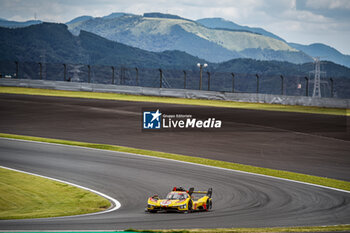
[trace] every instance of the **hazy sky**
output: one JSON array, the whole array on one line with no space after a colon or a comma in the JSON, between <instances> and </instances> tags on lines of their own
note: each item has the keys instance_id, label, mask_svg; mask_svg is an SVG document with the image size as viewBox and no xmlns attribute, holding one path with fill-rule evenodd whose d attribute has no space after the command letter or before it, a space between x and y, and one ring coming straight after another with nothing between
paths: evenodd
<instances>
[{"instance_id":1,"label":"hazy sky","mask_svg":"<svg viewBox=\"0 0 350 233\"><path fill-rule=\"evenodd\" d=\"M202 18L213 17L221 17L241 25L261 27L281 37L290 42L305 44L309 44L318 42L327 44L346 54L350 54L350 0L190 0L103 0L99 1L89 0L0 0L0 18L4 18L10 20L23 21L34 19L35 14L38 20L64 23L78 16L87 15L98 17L107 15L113 12L124 12L138 14L142 14L146 12L158 12L174 14L194 20Z\"/></svg>"}]
</instances>

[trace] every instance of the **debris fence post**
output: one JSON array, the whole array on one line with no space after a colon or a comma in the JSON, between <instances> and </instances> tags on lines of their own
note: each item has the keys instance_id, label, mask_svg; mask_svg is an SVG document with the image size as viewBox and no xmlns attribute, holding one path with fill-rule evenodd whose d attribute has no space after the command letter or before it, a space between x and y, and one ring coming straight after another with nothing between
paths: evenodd
<instances>
[{"instance_id":1,"label":"debris fence post","mask_svg":"<svg viewBox=\"0 0 350 233\"><path fill-rule=\"evenodd\" d=\"M66 64L63 64L64 70L64 81L67 81L67 77L66 76L67 72L67 68Z\"/></svg>"},{"instance_id":2,"label":"debris fence post","mask_svg":"<svg viewBox=\"0 0 350 233\"><path fill-rule=\"evenodd\" d=\"M305 96L309 96L309 81L308 77L305 77L306 84L305 87Z\"/></svg>"},{"instance_id":3,"label":"debris fence post","mask_svg":"<svg viewBox=\"0 0 350 233\"><path fill-rule=\"evenodd\" d=\"M207 72L208 78L208 92L210 89L210 81L211 75L210 77L210 72L209 71Z\"/></svg>"},{"instance_id":4,"label":"debris fence post","mask_svg":"<svg viewBox=\"0 0 350 233\"><path fill-rule=\"evenodd\" d=\"M160 85L159 83L160 88L162 88L163 76L162 69L159 69L160 75Z\"/></svg>"},{"instance_id":5,"label":"debris fence post","mask_svg":"<svg viewBox=\"0 0 350 233\"><path fill-rule=\"evenodd\" d=\"M19 79L19 62L17 61L15 61L16 67L16 78Z\"/></svg>"},{"instance_id":6,"label":"debris fence post","mask_svg":"<svg viewBox=\"0 0 350 233\"><path fill-rule=\"evenodd\" d=\"M139 72L137 67L135 67L136 75L136 86L139 86L139 73L137 72Z\"/></svg>"},{"instance_id":7,"label":"debris fence post","mask_svg":"<svg viewBox=\"0 0 350 233\"><path fill-rule=\"evenodd\" d=\"M89 65L87 65L88 69L88 83L92 82L91 81L91 73L90 75L91 71L91 66Z\"/></svg>"},{"instance_id":8,"label":"debris fence post","mask_svg":"<svg viewBox=\"0 0 350 233\"><path fill-rule=\"evenodd\" d=\"M40 80L42 80L42 63L41 62L37 63L39 64L39 72Z\"/></svg>"},{"instance_id":9,"label":"debris fence post","mask_svg":"<svg viewBox=\"0 0 350 233\"><path fill-rule=\"evenodd\" d=\"M124 85L124 82L125 70L123 66L121 66L120 71L120 78L119 83L120 85Z\"/></svg>"},{"instance_id":10,"label":"debris fence post","mask_svg":"<svg viewBox=\"0 0 350 233\"><path fill-rule=\"evenodd\" d=\"M333 78L330 78L331 86L331 98L335 97L334 96L334 82Z\"/></svg>"},{"instance_id":11,"label":"debris fence post","mask_svg":"<svg viewBox=\"0 0 350 233\"><path fill-rule=\"evenodd\" d=\"M284 95L284 76L282 75L280 75L281 79L281 95Z\"/></svg>"},{"instance_id":12,"label":"debris fence post","mask_svg":"<svg viewBox=\"0 0 350 233\"><path fill-rule=\"evenodd\" d=\"M110 83L114 84L115 80L114 82L115 78L115 67L113 66L111 66L112 72L112 82Z\"/></svg>"},{"instance_id":13,"label":"debris fence post","mask_svg":"<svg viewBox=\"0 0 350 233\"><path fill-rule=\"evenodd\" d=\"M232 77L232 93L234 93L235 83L234 77L235 77L234 73L231 73Z\"/></svg>"},{"instance_id":14,"label":"debris fence post","mask_svg":"<svg viewBox=\"0 0 350 233\"><path fill-rule=\"evenodd\" d=\"M184 76L184 89L186 89L186 83L187 75L185 70L183 70Z\"/></svg>"},{"instance_id":15,"label":"debris fence post","mask_svg":"<svg viewBox=\"0 0 350 233\"><path fill-rule=\"evenodd\" d=\"M199 86L199 90L203 89L202 88L202 70L203 66L201 64L200 67L200 75Z\"/></svg>"}]
</instances>

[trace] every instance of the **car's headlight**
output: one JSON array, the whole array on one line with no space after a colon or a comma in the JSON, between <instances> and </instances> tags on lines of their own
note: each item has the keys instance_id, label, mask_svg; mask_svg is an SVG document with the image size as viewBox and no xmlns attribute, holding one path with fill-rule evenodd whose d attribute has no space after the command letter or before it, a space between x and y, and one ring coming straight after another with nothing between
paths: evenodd
<instances>
[{"instance_id":1,"label":"car's headlight","mask_svg":"<svg viewBox=\"0 0 350 233\"><path fill-rule=\"evenodd\" d=\"M155 206L156 205L148 204L148 208L151 208Z\"/></svg>"},{"instance_id":2,"label":"car's headlight","mask_svg":"<svg viewBox=\"0 0 350 233\"><path fill-rule=\"evenodd\" d=\"M185 209L187 205L185 204L178 207L182 208L180 209Z\"/></svg>"}]
</instances>

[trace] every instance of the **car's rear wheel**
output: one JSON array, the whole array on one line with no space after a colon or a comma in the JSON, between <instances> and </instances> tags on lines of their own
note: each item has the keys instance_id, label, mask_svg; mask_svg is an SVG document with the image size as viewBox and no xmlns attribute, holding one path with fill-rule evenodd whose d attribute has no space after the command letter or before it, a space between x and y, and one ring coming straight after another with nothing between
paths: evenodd
<instances>
[{"instance_id":1,"label":"car's rear wheel","mask_svg":"<svg viewBox=\"0 0 350 233\"><path fill-rule=\"evenodd\" d=\"M212 201L208 199L206 203L206 209L208 212L211 208L212 210Z\"/></svg>"}]
</instances>

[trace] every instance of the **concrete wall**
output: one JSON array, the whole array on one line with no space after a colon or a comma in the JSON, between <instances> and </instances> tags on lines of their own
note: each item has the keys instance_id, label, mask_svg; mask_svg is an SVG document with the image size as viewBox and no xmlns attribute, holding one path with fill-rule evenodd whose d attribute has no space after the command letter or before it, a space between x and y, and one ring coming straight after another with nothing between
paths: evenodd
<instances>
[{"instance_id":1,"label":"concrete wall","mask_svg":"<svg viewBox=\"0 0 350 233\"><path fill-rule=\"evenodd\" d=\"M322 107L345 108L350 108L350 99L320 98L314 98L302 96L293 96L277 95L248 93L236 93L192 90L159 88L152 88L132 86L126 86L102 84L95 84L72 82L54 81L18 79L4 79L0 79L0 86L7 86L26 87L50 89L62 90L81 91L104 92L118 93L139 95L158 96L178 97L185 98L201 99L222 100L244 102L277 104L290 105L315 106Z\"/></svg>"}]
</instances>

